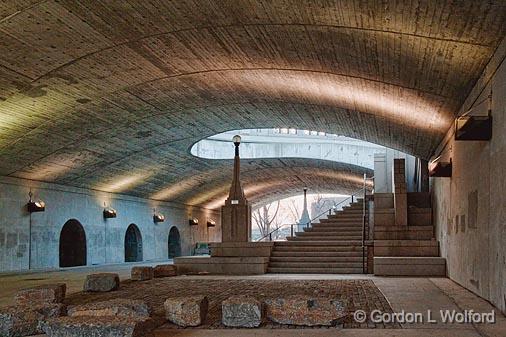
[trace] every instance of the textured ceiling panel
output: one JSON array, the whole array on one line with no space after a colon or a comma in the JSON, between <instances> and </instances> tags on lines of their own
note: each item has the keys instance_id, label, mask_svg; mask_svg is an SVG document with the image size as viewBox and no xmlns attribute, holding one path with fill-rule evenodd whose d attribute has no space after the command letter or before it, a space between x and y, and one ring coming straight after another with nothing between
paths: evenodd
<instances>
[{"instance_id":1,"label":"textured ceiling panel","mask_svg":"<svg viewBox=\"0 0 506 337\"><path fill-rule=\"evenodd\" d=\"M392 1L273 0L87 1L62 0L24 1L7 0L0 2L0 174L148 197L188 180L200 187L177 196L169 193L163 199L203 205L219 197L224 166L230 163L193 158L189 153L190 146L199 139L231 129L271 127L290 127L335 133L376 143L428 158L451 124L455 114L506 32L506 6L504 1ZM270 198L279 188L272 177L258 197ZM315 178L315 184L323 188L323 179L334 189L333 177ZM278 173L288 185L293 181L291 176ZM215 197L208 194L207 187L215 191Z\"/></svg>"}]
</instances>

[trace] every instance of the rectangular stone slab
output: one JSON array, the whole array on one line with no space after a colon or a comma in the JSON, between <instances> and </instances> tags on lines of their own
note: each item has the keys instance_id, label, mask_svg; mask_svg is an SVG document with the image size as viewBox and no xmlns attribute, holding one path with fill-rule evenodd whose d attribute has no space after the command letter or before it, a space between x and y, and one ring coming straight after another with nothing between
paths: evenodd
<instances>
[{"instance_id":1,"label":"rectangular stone slab","mask_svg":"<svg viewBox=\"0 0 506 337\"><path fill-rule=\"evenodd\" d=\"M182 327L197 326L201 324L206 318L208 307L208 299L204 296L191 296L189 297L179 297L167 299L164 303L166 318L171 322Z\"/></svg>"},{"instance_id":2,"label":"rectangular stone slab","mask_svg":"<svg viewBox=\"0 0 506 337\"><path fill-rule=\"evenodd\" d=\"M30 305L46 303L60 303L64 300L66 291L66 283L58 283L56 284L41 285L36 287L24 289L17 292L14 297L14 300L17 305Z\"/></svg>"},{"instance_id":3,"label":"rectangular stone slab","mask_svg":"<svg viewBox=\"0 0 506 337\"><path fill-rule=\"evenodd\" d=\"M0 336L10 337L21 336L28 336L42 333L42 327L46 319L49 319L59 317L65 313L65 305L60 303L46 303L44 304L29 306L16 305L0 308Z\"/></svg>"},{"instance_id":4,"label":"rectangular stone slab","mask_svg":"<svg viewBox=\"0 0 506 337\"><path fill-rule=\"evenodd\" d=\"M74 317L83 316L109 316L143 318L147 318L150 316L150 312L149 308L145 302L141 300L125 299L118 298L111 300L73 306L68 308L68 316Z\"/></svg>"},{"instance_id":5,"label":"rectangular stone slab","mask_svg":"<svg viewBox=\"0 0 506 337\"><path fill-rule=\"evenodd\" d=\"M83 288L84 291L91 292L107 292L116 290L119 288L120 282L119 275L114 273L99 273L87 275Z\"/></svg>"},{"instance_id":6,"label":"rectangular stone slab","mask_svg":"<svg viewBox=\"0 0 506 337\"><path fill-rule=\"evenodd\" d=\"M143 336L151 327L149 319L140 319L120 317L88 317L82 316L80 317L63 317L47 321L43 327L44 332L50 337L136 337Z\"/></svg>"},{"instance_id":7,"label":"rectangular stone slab","mask_svg":"<svg viewBox=\"0 0 506 337\"><path fill-rule=\"evenodd\" d=\"M346 304L342 301L338 299L324 298L318 298L294 295L283 298L269 299L265 301L266 307L266 317L275 323L292 325L313 326L333 326L337 324L339 320L347 316Z\"/></svg>"},{"instance_id":8,"label":"rectangular stone slab","mask_svg":"<svg viewBox=\"0 0 506 337\"><path fill-rule=\"evenodd\" d=\"M154 267L154 277L156 278L177 276L177 268L175 265L171 264L165 264L163 265L158 265Z\"/></svg>"},{"instance_id":9,"label":"rectangular stone slab","mask_svg":"<svg viewBox=\"0 0 506 337\"><path fill-rule=\"evenodd\" d=\"M253 297L243 296L233 296L222 302L222 322L225 326L232 327L244 327L249 328L258 327L262 322L262 304Z\"/></svg>"},{"instance_id":10,"label":"rectangular stone slab","mask_svg":"<svg viewBox=\"0 0 506 337\"><path fill-rule=\"evenodd\" d=\"M131 280L141 281L153 279L154 275L154 272L153 267L145 266L136 266L131 269Z\"/></svg>"}]
</instances>

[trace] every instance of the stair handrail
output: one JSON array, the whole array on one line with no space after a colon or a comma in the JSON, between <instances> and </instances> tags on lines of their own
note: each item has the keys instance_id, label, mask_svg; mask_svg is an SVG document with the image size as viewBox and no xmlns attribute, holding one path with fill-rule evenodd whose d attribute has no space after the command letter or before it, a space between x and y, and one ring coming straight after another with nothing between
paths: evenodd
<instances>
[{"instance_id":1,"label":"stair handrail","mask_svg":"<svg viewBox=\"0 0 506 337\"><path fill-rule=\"evenodd\" d=\"M323 215L328 213L330 215L331 212L338 206L345 202L347 200L354 197L357 193L362 192L363 192L364 198L364 205L366 201L365 199L366 193L366 179L370 179L374 178L367 178L365 173L364 175L364 185L362 188L358 189L350 194L348 197L335 204L330 208L314 217L308 222L304 224L303 225L307 228L309 228L312 222L317 219ZM286 224L278 227L263 236L257 240L255 241L261 241L267 237L271 239L268 241L272 241L272 234L282 228L287 226L291 226L292 228L291 232L293 237L293 226L300 225L298 224Z\"/></svg>"}]
</instances>

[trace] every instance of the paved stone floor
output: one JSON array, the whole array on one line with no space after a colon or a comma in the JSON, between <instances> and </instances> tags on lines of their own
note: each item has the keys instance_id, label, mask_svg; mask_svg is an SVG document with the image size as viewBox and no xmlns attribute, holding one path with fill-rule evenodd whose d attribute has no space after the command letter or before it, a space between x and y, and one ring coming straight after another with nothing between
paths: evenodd
<instances>
[{"instance_id":1,"label":"paved stone floor","mask_svg":"<svg viewBox=\"0 0 506 337\"><path fill-rule=\"evenodd\" d=\"M166 323L163 304L166 298L182 296L203 295L208 296L209 304L208 314L205 322L197 328L226 329L221 323L221 302L231 296L246 295L254 297L261 301L270 298L286 297L292 295L302 295L335 299L342 299L346 301L350 315L338 324L337 328L400 328L400 324L375 324L371 321L360 324L354 321L352 313L359 309L368 312L375 310L391 313L392 309L383 295L377 288L372 280L363 279L349 280L294 280L272 279L213 279L209 278L191 279L180 277L178 278L161 278L140 282L127 280L122 283L118 291L106 293L77 293L67 296L65 303L72 305L119 298L123 298L144 300L154 310L152 316L157 326L165 324L165 328L177 329L178 327L170 323ZM294 326L276 324L265 320L261 327L266 328L294 328Z\"/></svg>"},{"instance_id":2,"label":"paved stone floor","mask_svg":"<svg viewBox=\"0 0 506 337\"><path fill-rule=\"evenodd\" d=\"M496 324L447 324L438 319L439 310L473 310L477 312L489 312L495 308L490 304L447 278L390 278L365 275L277 275L273 274L257 276L180 276L163 280L167 287L177 283L188 284L192 283L213 286L223 281L233 281L238 285L254 284L256 280L264 282L282 281L280 284L290 281L298 280L296 290L311 283L303 283L308 280L326 281L329 285L333 283L342 289L360 284L356 289L364 289L363 294L355 295L357 299L367 299L370 292L369 301L375 296L373 307L377 301L382 305L385 298L388 306L394 312L420 312L426 314L427 310L435 312L436 323L423 322L414 324L398 324L392 329L377 328L331 329L286 329L282 327L253 329L176 329L168 323L154 332L156 337L167 337L171 336L184 337L239 337L243 336L316 337L322 336L369 337L373 336L386 337L422 337L437 336L460 337L506 337L506 317L496 310ZM56 272L42 273L27 273L19 275L0 275L0 305L11 303L11 297L17 289L40 284L63 281L68 284L69 301L77 300L84 295L75 293L80 292L85 274L98 271L118 272L123 281L128 279L131 265L106 266L91 268L80 268ZM376 287L363 286L369 282L356 282L360 280L368 280L373 282ZM125 281L125 285L133 282ZM312 284L323 284L316 282Z\"/></svg>"}]
</instances>

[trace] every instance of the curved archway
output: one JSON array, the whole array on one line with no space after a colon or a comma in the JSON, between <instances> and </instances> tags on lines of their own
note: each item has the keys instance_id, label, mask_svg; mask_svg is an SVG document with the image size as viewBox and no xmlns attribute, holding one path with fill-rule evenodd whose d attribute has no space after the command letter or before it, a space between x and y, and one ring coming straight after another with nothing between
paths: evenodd
<instances>
[{"instance_id":1,"label":"curved archway","mask_svg":"<svg viewBox=\"0 0 506 337\"><path fill-rule=\"evenodd\" d=\"M179 231L176 226L174 226L170 229L168 239L168 258L170 259L176 257L181 256L181 248L180 235Z\"/></svg>"},{"instance_id":2,"label":"curved archway","mask_svg":"<svg viewBox=\"0 0 506 337\"><path fill-rule=\"evenodd\" d=\"M80 222L74 219L69 219L64 225L60 233L59 248L59 266L64 267L83 266L87 264L87 257L86 236L85 231Z\"/></svg>"},{"instance_id":3,"label":"curved archway","mask_svg":"<svg viewBox=\"0 0 506 337\"><path fill-rule=\"evenodd\" d=\"M130 224L126 231L124 247L125 247L125 262L137 262L143 260L143 253L142 238L141 233L138 227L134 224Z\"/></svg>"}]
</instances>

